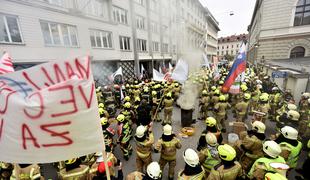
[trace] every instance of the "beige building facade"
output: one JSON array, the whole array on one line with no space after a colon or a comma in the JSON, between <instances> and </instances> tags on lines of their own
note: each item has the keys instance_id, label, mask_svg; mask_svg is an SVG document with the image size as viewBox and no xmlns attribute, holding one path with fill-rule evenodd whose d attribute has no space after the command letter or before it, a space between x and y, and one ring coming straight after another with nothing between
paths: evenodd
<instances>
[{"instance_id":1,"label":"beige building facade","mask_svg":"<svg viewBox=\"0 0 310 180\"><path fill-rule=\"evenodd\" d=\"M221 37L218 39L217 54L219 58L219 60L224 60L226 55L228 55L234 57L238 54L241 44L248 39L248 35L246 34L241 34L239 35L234 35L225 37Z\"/></svg>"}]
</instances>

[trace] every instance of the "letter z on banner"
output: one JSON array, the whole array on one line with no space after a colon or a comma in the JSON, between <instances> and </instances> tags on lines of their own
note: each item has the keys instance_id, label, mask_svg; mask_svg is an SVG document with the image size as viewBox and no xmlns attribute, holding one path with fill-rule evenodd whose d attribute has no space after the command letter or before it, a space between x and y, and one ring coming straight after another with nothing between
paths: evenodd
<instances>
[{"instance_id":1,"label":"letter z on banner","mask_svg":"<svg viewBox=\"0 0 310 180\"><path fill-rule=\"evenodd\" d=\"M42 163L55 162L85 155L103 150L103 139L99 117L95 92L95 87L91 70L89 57L84 58L46 63L24 70L10 73L0 76L0 161L15 163Z\"/></svg>"}]
</instances>

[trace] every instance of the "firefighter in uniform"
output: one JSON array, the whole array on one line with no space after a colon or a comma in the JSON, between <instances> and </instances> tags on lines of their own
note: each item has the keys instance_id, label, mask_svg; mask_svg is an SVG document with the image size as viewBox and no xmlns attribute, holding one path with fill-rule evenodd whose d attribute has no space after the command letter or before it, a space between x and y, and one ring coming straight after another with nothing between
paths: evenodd
<instances>
[{"instance_id":1,"label":"firefighter in uniform","mask_svg":"<svg viewBox=\"0 0 310 180\"><path fill-rule=\"evenodd\" d=\"M210 105L211 110L213 110L213 108L215 105L216 104L219 102L220 90L216 89L215 91L214 89L214 93L212 97L211 96ZM214 117L215 115L214 110L213 112Z\"/></svg>"},{"instance_id":2,"label":"firefighter in uniform","mask_svg":"<svg viewBox=\"0 0 310 180\"><path fill-rule=\"evenodd\" d=\"M159 164L157 163L159 162L151 162L147 167L147 172L148 173L144 174L138 171L135 171L127 175L126 180L160 180L162 175L162 172Z\"/></svg>"},{"instance_id":3,"label":"firefighter in uniform","mask_svg":"<svg viewBox=\"0 0 310 180\"><path fill-rule=\"evenodd\" d=\"M251 96L252 96L251 106L251 110L250 112L251 114L253 110L257 109L258 104L259 102L259 98L261 94L261 90L262 86L259 84L257 84L256 87L255 91L253 91Z\"/></svg>"},{"instance_id":4,"label":"firefighter in uniform","mask_svg":"<svg viewBox=\"0 0 310 180\"><path fill-rule=\"evenodd\" d=\"M179 83L175 82L177 83L174 83L173 94L174 92L174 99L177 100L179 96L181 91L181 87L180 87Z\"/></svg>"},{"instance_id":5,"label":"firefighter in uniform","mask_svg":"<svg viewBox=\"0 0 310 180\"><path fill-rule=\"evenodd\" d=\"M105 108L104 104L103 103L99 103L98 106L99 109L98 109L100 117L104 117L109 118L110 116L108 112Z\"/></svg>"},{"instance_id":6,"label":"firefighter in uniform","mask_svg":"<svg viewBox=\"0 0 310 180\"><path fill-rule=\"evenodd\" d=\"M281 128L280 132L281 132L280 136L275 140L280 146L282 151L280 155L285 159L290 168L296 168L300 153L302 149L302 143L296 139L298 139L298 132L295 128L288 126L284 126L286 127Z\"/></svg>"},{"instance_id":7,"label":"firefighter in uniform","mask_svg":"<svg viewBox=\"0 0 310 180\"><path fill-rule=\"evenodd\" d=\"M225 145L219 145L218 148L219 157L221 158L221 163L214 167L212 169L209 176L208 176L207 180L234 180L240 178L242 175L242 168L239 162L235 161L236 153L235 149L229 145L227 144L223 144Z\"/></svg>"},{"instance_id":8,"label":"firefighter in uniform","mask_svg":"<svg viewBox=\"0 0 310 180\"><path fill-rule=\"evenodd\" d=\"M125 160L129 160L129 158L132 153L132 147L130 143L131 137L132 139L132 129L128 121L125 120L125 116L122 114L121 114L117 116L118 126L118 143L120 143L120 147L123 153Z\"/></svg>"},{"instance_id":9,"label":"firefighter in uniform","mask_svg":"<svg viewBox=\"0 0 310 180\"><path fill-rule=\"evenodd\" d=\"M244 101L242 101L236 104L235 106L237 118L238 123L239 122L244 122L245 118L246 119L248 111L249 102L251 98L251 95L249 93L245 93L243 97L244 99Z\"/></svg>"},{"instance_id":10,"label":"firefighter in uniform","mask_svg":"<svg viewBox=\"0 0 310 180\"><path fill-rule=\"evenodd\" d=\"M199 157L199 160L203 167L205 171L205 177L209 177L208 176L212 168L220 163L220 161L217 148L219 144L217 143L217 139L215 135L212 133L207 133L205 137L207 144L205 148L199 151L201 152L198 153Z\"/></svg>"},{"instance_id":11,"label":"firefighter in uniform","mask_svg":"<svg viewBox=\"0 0 310 180\"><path fill-rule=\"evenodd\" d=\"M310 93L306 92L307 93L303 93L300 101L299 102L299 110L301 117L301 119L306 119L308 116L308 111L310 107L308 102L310 95Z\"/></svg>"},{"instance_id":12,"label":"firefighter in uniform","mask_svg":"<svg viewBox=\"0 0 310 180\"><path fill-rule=\"evenodd\" d=\"M115 132L113 128L111 128L107 118L106 117L102 117L101 119L101 123L104 139L106 148L108 147L113 151L114 146L113 141L113 137L115 134Z\"/></svg>"},{"instance_id":13,"label":"firefighter in uniform","mask_svg":"<svg viewBox=\"0 0 310 180\"><path fill-rule=\"evenodd\" d=\"M264 157L262 157L256 160L252 166L248 174L248 177L251 179L264 180L264 176L266 173L267 172L276 172L276 170L270 166L270 163L276 162L279 163L285 163L285 162L284 158L280 156L281 150L281 148L279 144L274 141L266 141L263 143L263 147Z\"/></svg>"},{"instance_id":14,"label":"firefighter in uniform","mask_svg":"<svg viewBox=\"0 0 310 180\"><path fill-rule=\"evenodd\" d=\"M154 143L154 136L152 132L148 132L147 126L145 126L141 125L137 127L135 136L136 144L136 150L137 154L136 161L137 171L142 172L143 172L144 167L146 168L152 161L152 156L151 151L152 153L152 147Z\"/></svg>"},{"instance_id":15,"label":"firefighter in uniform","mask_svg":"<svg viewBox=\"0 0 310 180\"><path fill-rule=\"evenodd\" d=\"M167 97L163 100L164 110L164 120L163 125L168 124L172 125L172 121L173 105L174 101L172 97L172 93L170 92L168 92L165 96Z\"/></svg>"},{"instance_id":16,"label":"firefighter in uniform","mask_svg":"<svg viewBox=\"0 0 310 180\"><path fill-rule=\"evenodd\" d=\"M280 129L285 126L290 126L296 129L298 128L299 124L298 125L300 116L299 112L298 112L294 110L289 110L289 111L279 118L279 122L277 123L277 127Z\"/></svg>"},{"instance_id":17,"label":"firefighter in uniform","mask_svg":"<svg viewBox=\"0 0 310 180\"><path fill-rule=\"evenodd\" d=\"M157 98L157 93L156 91L152 91L152 117L153 121L159 122L161 121L159 115L158 108L160 101L161 100Z\"/></svg>"},{"instance_id":18,"label":"firefighter in uniform","mask_svg":"<svg viewBox=\"0 0 310 180\"><path fill-rule=\"evenodd\" d=\"M270 112L271 118L269 119L274 120L275 120L276 116L276 111L278 108L281 98L281 93L279 92L279 88L277 87L273 87L272 90L272 94L270 96L270 105L271 111L270 109L271 114Z\"/></svg>"},{"instance_id":19,"label":"firefighter in uniform","mask_svg":"<svg viewBox=\"0 0 310 180\"><path fill-rule=\"evenodd\" d=\"M262 95L260 97L260 104L256 110L257 111L263 114L256 114L255 118L258 118L255 120L259 120L263 122L264 124L265 122L268 118L268 113L270 110L270 106L268 101L269 99L269 95L266 93L262 93Z\"/></svg>"},{"instance_id":20,"label":"firefighter in uniform","mask_svg":"<svg viewBox=\"0 0 310 180\"><path fill-rule=\"evenodd\" d=\"M42 178L40 171L40 169L39 165L35 164L13 164L14 168L12 174L10 178L12 180L38 180Z\"/></svg>"},{"instance_id":21,"label":"firefighter in uniform","mask_svg":"<svg viewBox=\"0 0 310 180\"><path fill-rule=\"evenodd\" d=\"M210 96L209 98L207 90L203 90L202 93L202 98L201 96L199 104L200 106L200 119L206 119L208 110L209 103L210 101Z\"/></svg>"},{"instance_id":22,"label":"firefighter in uniform","mask_svg":"<svg viewBox=\"0 0 310 180\"><path fill-rule=\"evenodd\" d=\"M211 133L215 135L219 144L222 143L223 138L220 130L218 129L216 119L212 117L208 117L205 122L206 124L206 128L202 133L199 139L197 149L199 151L205 148L206 148L207 144L206 139L206 135L209 133Z\"/></svg>"},{"instance_id":23,"label":"firefighter in uniform","mask_svg":"<svg viewBox=\"0 0 310 180\"><path fill-rule=\"evenodd\" d=\"M67 160L63 163L65 163L65 168L61 170L60 171L59 175L61 180L71 180L73 179L86 180L89 172L89 166L85 165L82 165L80 159L78 158L72 158L74 159Z\"/></svg>"},{"instance_id":24,"label":"firefighter in uniform","mask_svg":"<svg viewBox=\"0 0 310 180\"><path fill-rule=\"evenodd\" d=\"M225 122L227 113L227 109L231 107L231 105L227 102L226 101L226 97L223 95L222 94L219 98L219 102L215 104L214 109L214 110L216 113L216 118L218 126L220 126L220 129L224 132L226 131L226 127Z\"/></svg>"},{"instance_id":25,"label":"firefighter in uniform","mask_svg":"<svg viewBox=\"0 0 310 180\"><path fill-rule=\"evenodd\" d=\"M189 148L184 151L183 156L185 163L185 168L178 173L178 180L200 180L205 178L205 172L203 168L200 164L199 161L199 157L198 155L193 149Z\"/></svg>"},{"instance_id":26,"label":"firefighter in uniform","mask_svg":"<svg viewBox=\"0 0 310 180\"><path fill-rule=\"evenodd\" d=\"M130 128L133 123L134 115L134 111L133 113L132 107L130 102L126 102L123 106L125 108L121 111L121 115L122 113L125 117L125 119L129 124L130 126Z\"/></svg>"},{"instance_id":27,"label":"firefighter in uniform","mask_svg":"<svg viewBox=\"0 0 310 180\"><path fill-rule=\"evenodd\" d=\"M246 131L244 131L239 134L240 140L237 141L235 145L235 149L237 150L237 156L242 167L245 172L248 172L254 162L259 158L263 156L263 151L262 146L263 148L262 142L264 141L265 137L265 131L266 127L265 124L259 121L256 121L252 123L252 130Z\"/></svg>"},{"instance_id":28,"label":"firefighter in uniform","mask_svg":"<svg viewBox=\"0 0 310 180\"><path fill-rule=\"evenodd\" d=\"M176 153L177 149L181 149L182 145L180 140L172 133L172 127L168 124L166 124L163 128L163 134L161 138L158 141L155 146L155 152L161 152L160 157L159 163L162 171L167 163L169 164L169 169L168 176L169 180L173 179L174 177L174 169L176 165Z\"/></svg>"}]
</instances>

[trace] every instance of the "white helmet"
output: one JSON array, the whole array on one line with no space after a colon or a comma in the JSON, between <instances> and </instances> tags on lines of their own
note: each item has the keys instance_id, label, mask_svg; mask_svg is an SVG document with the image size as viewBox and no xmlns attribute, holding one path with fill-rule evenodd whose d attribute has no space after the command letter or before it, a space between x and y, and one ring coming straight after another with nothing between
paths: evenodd
<instances>
[{"instance_id":1,"label":"white helmet","mask_svg":"<svg viewBox=\"0 0 310 180\"><path fill-rule=\"evenodd\" d=\"M148 176L152 178L153 179L160 179L161 177L161 175L162 173L159 165L158 162L154 162L156 161L152 162L147 166L147 172Z\"/></svg>"},{"instance_id":2,"label":"white helmet","mask_svg":"<svg viewBox=\"0 0 310 180\"><path fill-rule=\"evenodd\" d=\"M295 104L289 103L287 106L288 109L291 110L296 110L297 108L297 106Z\"/></svg>"},{"instance_id":3,"label":"white helmet","mask_svg":"<svg viewBox=\"0 0 310 180\"><path fill-rule=\"evenodd\" d=\"M280 89L278 87L274 87L273 86L272 91L276 91Z\"/></svg>"},{"instance_id":4,"label":"white helmet","mask_svg":"<svg viewBox=\"0 0 310 180\"><path fill-rule=\"evenodd\" d=\"M266 127L264 123L260 121L254 121L252 124L252 129L257 130L258 133L265 133Z\"/></svg>"},{"instance_id":5,"label":"white helmet","mask_svg":"<svg viewBox=\"0 0 310 180\"><path fill-rule=\"evenodd\" d=\"M258 84L256 87L260 89L262 89L262 85Z\"/></svg>"},{"instance_id":6,"label":"white helmet","mask_svg":"<svg viewBox=\"0 0 310 180\"><path fill-rule=\"evenodd\" d=\"M207 144L211 145L212 146L216 146L218 144L216 136L212 133L207 133L205 136L205 137Z\"/></svg>"},{"instance_id":7,"label":"white helmet","mask_svg":"<svg viewBox=\"0 0 310 180\"><path fill-rule=\"evenodd\" d=\"M288 126L284 126L284 127L280 129L282 130L280 130L282 134L285 138L293 140L297 140L298 136L298 132L295 128Z\"/></svg>"},{"instance_id":8,"label":"white helmet","mask_svg":"<svg viewBox=\"0 0 310 180\"><path fill-rule=\"evenodd\" d=\"M310 99L309 97L308 102L310 105Z\"/></svg>"},{"instance_id":9,"label":"white helmet","mask_svg":"<svg viewBox=\"0 0 310 180\"><path fill-rule=\"evenodd\" d=\"M146 130L145 126L141 125L139 126L138 126L136 130L136 134L135 134L138 138L142 138L144 135Z\"/></svg>"},{"instance_id":10,"label":"white helmet","mask_svg":"<svg viewBox=\"0 0 310 180\"><path fill-rule=\"evenodd\" d=\"M310 93L308 92L304 92L302 95L303 97L308 98L310 97Z\"/></svg>"},{"instance_id":11,"label":"white helmet","mask_svg":"<svg viewBox=\"0 0 310 180\"><path fill-rule=\"evenodd\" d=\"M192 167L196 167L199 163L199 159L198 155L193 149L189 148L185 150L183 156L184 160L186 163L187 164Z\"/></svg>"},{"instance_id":12,"label":"white helmet","mask_svg":"<svg viewBox=\"0 0 310 180\"><path fill-rule=\"evenodd\" d=\"M263 144L263 150L266 154L270 156L270 157L277 158L282 151L280 146L274 141L265 141Z\"/></svg>"},{"instance_id":13,"label":"white helmet","mask_svg":"<svg viewBox=\"0 0 310 180\"><path fill-rule=\"evenodd\" d=\"M262 84L262 81L260 80L256 80L257 85L258 84Z\"/></svg>"},{"instance_id":14,"label":"white helmet","mask_svg":"<svg viewBox=\"0 0 310 180\"><path fill-rule=\"evenodd\" d=\"M294 110L290 110L289 112L288 110L288 116L291 120L298 121L300 117L300 113Z\"/></svg>"},{"instance_id":15,"label":"white helmet","mask_svg":"<svg viewBox=\"0 0 310 180\"><path fill-rule=\"evenodd\" d=\"M168 124L166 124L163 128L163 134L166 135L171 135L172 133L172 126Z\"/></svg>"}]
</instances>

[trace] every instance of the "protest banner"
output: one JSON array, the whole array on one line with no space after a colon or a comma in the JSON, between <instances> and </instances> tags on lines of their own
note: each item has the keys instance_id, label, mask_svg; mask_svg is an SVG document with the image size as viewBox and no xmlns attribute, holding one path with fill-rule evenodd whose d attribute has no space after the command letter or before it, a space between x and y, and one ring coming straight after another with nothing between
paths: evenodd
<instances>
[{"instance_id":1,"label":"protest banner","mask_svg":"<svg viewBox=\"0 0 310 180\"><path fill-rule=\"evenodd\" d=\"M95 92L95 87L91 70L89 57L84 58L51 62L35 66L31 68L6 74L0 76L0 161L15 163L44 163L55 162L85 155L103 150L103 140Z\"/></svg>"}]
</instances>

